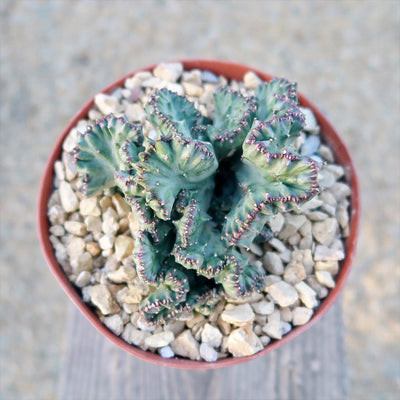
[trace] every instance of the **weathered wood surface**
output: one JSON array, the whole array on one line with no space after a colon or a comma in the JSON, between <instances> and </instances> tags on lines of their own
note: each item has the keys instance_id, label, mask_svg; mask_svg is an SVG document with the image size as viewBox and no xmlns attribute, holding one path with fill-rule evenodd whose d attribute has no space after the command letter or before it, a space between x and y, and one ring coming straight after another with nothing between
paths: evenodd
<instances>
[{"instance_id":1,"label":"weathered wood surface","mask_svg":"<svg viewBox=\"0 0 400 400\"><path fill-rule=\"evenodd\" d=\"M171 369L151 364L128 355L107 340L73 307L69 315L68 341L60 379L59 400L157 400L162 399L181 400L251 400L255 399L272 400L341 400L347 398L347 373L341 309L341 305L339 301L315 326L282 348L256 360L236 366L222 369L194 371Z\"/></svg>"}]
</instances>

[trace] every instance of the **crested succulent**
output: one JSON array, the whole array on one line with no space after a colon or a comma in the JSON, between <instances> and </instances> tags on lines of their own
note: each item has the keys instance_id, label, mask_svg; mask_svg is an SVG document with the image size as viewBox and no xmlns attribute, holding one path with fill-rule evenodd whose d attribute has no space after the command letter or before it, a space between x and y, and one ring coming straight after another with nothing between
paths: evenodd
<instances>
[{"instance_id":1,"label":"crested succulent","mask_svg":"<svg viewBox=\"0 0 400 400\"><path fill-rule=\"evenodd\" d=\"M155 135L144 135L142 126L130 124L125 117L108 116L81 134L75 152L75 160L81 179L81 191L89 196L109 189L119 191L130 205L140 227L135 236L134 261L138 276L154 288L140 305L141 314L149 324L161 323L195 309L207 315L222 296L231 297L245 296L264 287L265 272L260 266L251 264L240 250L248 247L255 241L268 235L268 219L278 212L296 209L302 201L309 199L319 191L317 180L318 165L310 158L297 154L294 143L304 125L304 118L299 110L295 85L284 79L275 79L257 87L253 96L246 97L223 86L215 92L213 118L204 118L187 97L180 96L166 89L155 90L146 107L147 119L155 129Z\"/></svg>"}]
</instances>

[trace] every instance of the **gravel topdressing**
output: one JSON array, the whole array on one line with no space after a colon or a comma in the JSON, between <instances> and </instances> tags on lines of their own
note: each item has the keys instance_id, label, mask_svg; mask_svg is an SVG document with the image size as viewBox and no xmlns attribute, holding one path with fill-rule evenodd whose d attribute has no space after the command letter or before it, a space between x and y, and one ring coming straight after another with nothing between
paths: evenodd
<instances>
[{"instance_id":1,"label":"gravel topdressing","mask_svg":"<svg viewBox=\"0 0 400 400\"><path fill-rule=\"evenodd\" d=\"M306 324L334 285L340 262L345 256L343 239L349 235L349 199L352 190L344 181L345 168L336 164L331 149L321 142L317 120L310 109L301 108L306 117L306 126L296 143L299 152L324 164L319 173L320 184L325 188L320 194L302 205L299 211L275 215L268 224L275 236L261 245L252 244L250 251L242 250L251 263L262 265L268 273L264 290L245 299L236 301L222 298L209 317L195 312L186 315L180 320L157 326L149 326L140 318L139 304L151 289L137 277L131 254L134 248L134 239L138 226L130 207L120 194L106 193L85 199L77 189L78 178L72 152L75 147L78 133L108 114L125 115L130 122L143 124L143 135L154 135L154 128L146 119L144 107L154 89L163 87L189 97L204 116L212 116L214 89L226 84L248 96L261 81L254 73L248 72L242 82L229 81L208 71L183 71L182 63L159 64L152 72L140 72L125 81L125 85L110 94L98 94L95 98L95 107L90 110L86 119L79 121L64 140L61 160L55 162L54 190L48 202L48 215L50 223L50 238L58 261L71 282L81 290L84 301L94 306L101 321L115 334L127 342L143 349L158 353L165 358L178 356L211 362L230 356L240 357L255 354L274 340L279 340L295 326Z\"/></svg>"}]
</instances>

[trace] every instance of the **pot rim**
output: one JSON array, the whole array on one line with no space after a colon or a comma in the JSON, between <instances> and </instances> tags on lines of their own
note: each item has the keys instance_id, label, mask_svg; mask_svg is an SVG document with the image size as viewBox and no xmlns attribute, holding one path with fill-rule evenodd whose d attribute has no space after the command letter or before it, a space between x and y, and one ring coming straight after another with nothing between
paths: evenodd
<instances>
[{"instance_id":1,"label":"pot rim","mask_svg":"<svg viewBox=\"0 0 400 400\"><path fill-rule=\"evenodd\" d=\"M274 341L259 352L251 356L238 358L228 357L212 363L181 358L165 359L158 355L129 344L106 328L91 308L84 302L78 292L69 281L62 268L57 261L49 237L49 225L47 217L47 202L53 190L54 162L60 158L62 151L62 143L69 132L77 123L81 119L86 117L89 110L94 104L94 96L81 107L68 123L57 140L48 158L40 183L37 206L37 226L40 245L48 266L61 286L82 313L100 333L113 343L130 354L144 360L163 366L185 369L213 369L241 364L265 355L289 342L315 324L329 309L337 299L349 275L354 258L359 231L361 207L359 182L351 156L347 147L333 126L318 108L303 95L298 93L300 105L312 109L321 128L321 137L334 153L336 162L345 167L346 173L346 181L350 184L352 191L350 202L350 236L345 240L346 250L346 257L340 264L340 270L335 280L337 284L329 293L315 312L309 322L304 325L295 327L281 339ZM242 80L245 73L251 71L257 74L262 80L269 81L274 76L243 64L220 60L204 59L185 59L183 60L173 60L169 62L181 62L186 70L198 69L203 70L208 70L218 75L223 75L229 79ZM157 63L149 66L137 69L110 84L98 93L109 93L118 87L123 86L125 80L140 71L150 71L154 69Z\"/></svg>"}]
</instances>

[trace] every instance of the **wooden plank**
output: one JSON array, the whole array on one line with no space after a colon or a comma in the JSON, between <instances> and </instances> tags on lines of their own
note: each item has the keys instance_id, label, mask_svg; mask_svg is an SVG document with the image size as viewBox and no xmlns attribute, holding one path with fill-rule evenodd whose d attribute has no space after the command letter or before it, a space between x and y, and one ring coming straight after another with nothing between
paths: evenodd
<instances>
[{"instance_id":1,"label":"wooden plank","mask_svg":"<svg viewBox=\"0 0 400 400\"><path fill-rule=\"evenodd\" d=\"M215 370L203 370L199 371L171 369L151 364L130 356L112 344L96 331L75 307L71 307L69 315L68 340L60 377L59 400L157 400L161 399L182 400L221 400L228 399L251 400L255 399L276 400L341 400L347 398L347 376L341 305L339 301L317 324L305 333L280 349L256 360L237 366Z\"/></svg>"}]
</instances>

